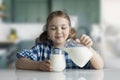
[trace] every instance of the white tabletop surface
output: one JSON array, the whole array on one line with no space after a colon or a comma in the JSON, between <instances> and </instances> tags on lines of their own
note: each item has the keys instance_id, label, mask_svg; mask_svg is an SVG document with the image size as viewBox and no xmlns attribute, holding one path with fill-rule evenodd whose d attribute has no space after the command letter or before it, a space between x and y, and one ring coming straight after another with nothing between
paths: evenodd
<instances>
[{"instance_id":1,"label":"white tabletop surface","mask_svg":"<svg viewBox=\"0 0 120 80\"><path fill-rule=\"evenodd\" d=\"M71 70L65 70L61 72L47 72L37 71L25 70L21 70L5 69L0 69L0 80L120 80L120 69L111 69L95 70L84 70L78 69L76 70L77 69Z\"/></svg>"}]
</instances>

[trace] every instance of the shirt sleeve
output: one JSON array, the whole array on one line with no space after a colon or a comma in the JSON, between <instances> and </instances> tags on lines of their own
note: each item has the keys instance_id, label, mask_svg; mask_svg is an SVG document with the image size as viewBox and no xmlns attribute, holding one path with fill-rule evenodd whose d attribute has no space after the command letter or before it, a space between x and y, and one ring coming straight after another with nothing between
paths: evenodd
<instances>
[{"instance_id":1,"label":"shirt sleeve","mask_svg":"<svg viewBox=\"0 0 120 80\"><path fill-rule=\"evenodd\" d=\"M85 69L94 69L90 61L88 61L88 63L82 68Z\"/></svg>"},{"instance_id":2,"label":"shirt sleeve","mask_svg":"<svg viewBox=\"0 0 120 80\"><path fill-rule=\"evenodd\" d=\"M36 46L32 47L30 50L24 49L16 54L17 59L18 58L22 58L21 57L30 59L36 61L38 60L38 56L40 48L37 44Z\"/></svg>"}]
</instances>

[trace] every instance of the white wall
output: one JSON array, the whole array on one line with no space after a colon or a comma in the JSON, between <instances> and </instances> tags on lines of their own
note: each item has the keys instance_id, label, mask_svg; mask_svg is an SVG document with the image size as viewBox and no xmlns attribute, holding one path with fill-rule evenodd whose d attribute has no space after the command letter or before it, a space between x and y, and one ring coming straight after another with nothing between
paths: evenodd
<instances>
[{"instance_id":1,"label":"white wall","mask_svg":"<svg viewBox=\"0 0 120 80\"><path fill-rule=\"evenodd\" d=\"M105 62L105 67L114 68L120 68L120 62L119 64L120 60L120 30L119 32L120 28L120 0L101 0L101 25L102 29L103 33L102 31L103 36L102 37L101 52Z\"/></svg>"},{"instance_id":2,"label":"white wall","mask_svg":"<svg viewBox=\"0 0 120 80\"><path fill-rule=\"evenodd\" d=\"M4 35L4 39L3 40L7 39L7 37L10 31L11 28L12 30L12 28L16 30L17 34L19 40L33 40L40 35L43 30L43 28L44 24L36 24L28 23L30 24L24 23L19 23L21 24L16 23L8 24L3 23L0 27L1 32L2 31L1 35L2 34L3 37ZM2 40L1 38L0 40Z\"/></svg>"},{"instance_id":3,"label":"white wall","mask_svg":"<svg viewBox=\"0 0 120 80\"><path fill-rule=\"evenodd\" d=\"M120 27L120 0L101 0L101 21L102 23L106 23L107 24L108 23L114 25L119 25Z\"/></svg>"}]
</instances>

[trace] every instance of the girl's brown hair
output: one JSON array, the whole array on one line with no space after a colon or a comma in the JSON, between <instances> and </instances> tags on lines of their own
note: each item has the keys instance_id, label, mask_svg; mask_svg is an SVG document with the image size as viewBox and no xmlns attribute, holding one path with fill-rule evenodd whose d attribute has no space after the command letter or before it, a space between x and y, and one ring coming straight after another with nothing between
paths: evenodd
<instances>
[{"instance_id":1,"label":"girl's brown hair","mask_svg":"<svg viewBox=\"0 0 120 80\"><path fill-rule=\"evenodd\" d=\"M45 42L50 40L48 36L48 31L47 33L48 26L51 20L55 17L62 17L67 19L69 23L70 29L71 30L69 35L68 38L76 39L76 33L75 28L74 30L71 26L71 22L69 16L67 15L68 14L62 11L55 11L51 13L50 13L48 17L47 16L46 25L44 27L44 32L39 36L38 40L41 42Z\"/></svg>"}]
</instances>

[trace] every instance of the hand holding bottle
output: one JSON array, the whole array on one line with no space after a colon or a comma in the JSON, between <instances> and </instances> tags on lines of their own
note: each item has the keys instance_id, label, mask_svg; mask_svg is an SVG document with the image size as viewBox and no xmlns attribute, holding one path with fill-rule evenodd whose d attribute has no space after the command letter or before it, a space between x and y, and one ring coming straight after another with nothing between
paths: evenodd
<instances>
[{"instance_id":1,"label":"hand holding bottle","mask_svg":"<svg viewBox=\"0 0 120 80\"><path fill-rule=\"evenodd\" d=\"M84 34L82 35L81 35L79 39L76 39L76 42L80 43L89 48L93 45L93 43L92 39L88 36Z\"/></svg>"},{"instance_id":2,"label":"hand holding bottle","mask_svg":"<svg viewBox=\"0 0 120 80\"><path fill-rule=\"evenodd\" d=\"M43 60L45 61L41 61L40 64L40 70L43 71L51 71L51 69L50 60Z\"/></svg>"}]
</instances>

